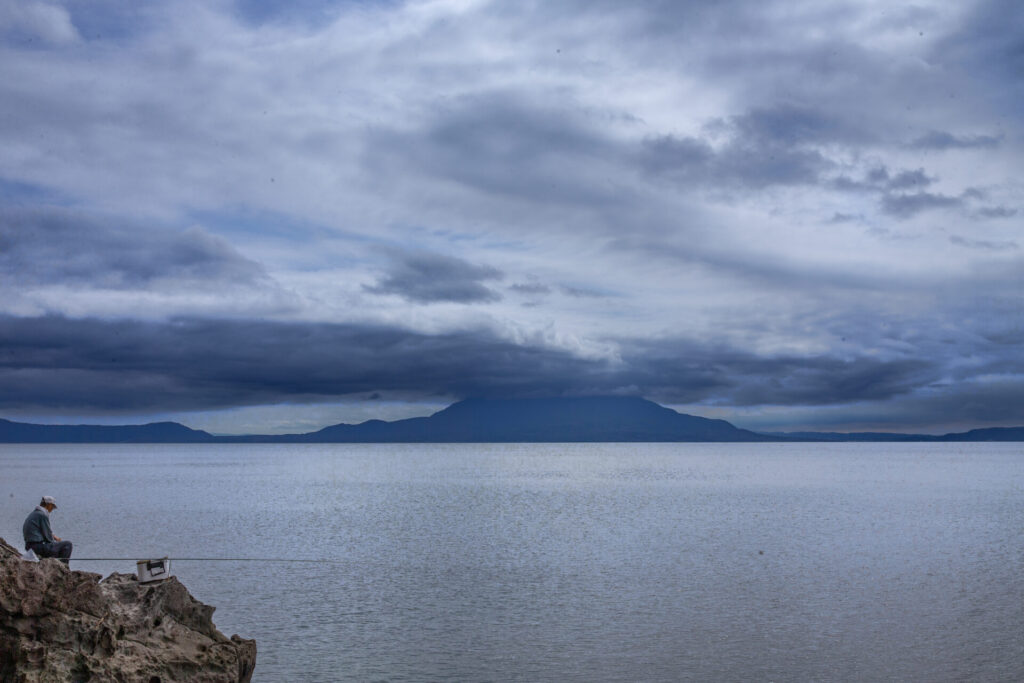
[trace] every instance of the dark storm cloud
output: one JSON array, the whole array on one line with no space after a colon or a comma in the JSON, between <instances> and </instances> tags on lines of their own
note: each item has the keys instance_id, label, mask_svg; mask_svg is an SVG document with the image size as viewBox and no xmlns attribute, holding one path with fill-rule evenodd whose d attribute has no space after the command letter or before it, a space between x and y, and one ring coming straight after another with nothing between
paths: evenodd
<instances>
[{"instance_id":1,"label":"dark storm cloud","mask_svg":"<svg viewBox=\"0 0 1024 683\"><path fill-rule=\"evenodd\" d=\"M74 320L60 317L0 318L0 408L103 411L181 410L302 401L315 401L377 391L403 392L424 396L534 396L633 393L668 402L705 402L738 405L823 405L898 397L935 381L941 369L932 362L916 359L839 358L827 355L759 355L746 351L687 340L625 341L621 361L581 358L561 349L508 342L484 330L428 335L386 326L185 319L168 322Z\"/></svg>"},{"instance_id":2,"label":"dark storm cloud","mask_svg":"<svg viewBox=\"0 0 1024 683\"><path fill-rule=\"evenodd\" d=\"M981 427L1019 425L1023 423L1020 406L1024 396L1024 381L1018 378L1008 378L996 381L975 381L959 383L954 387L934 385L896 401L827 408L804 412L798 420L805 428L820 431L878 431L946 433Z\"/></svg>"},{"instance_id":3,"label":"dark storm cloud","mask_svg":"<svg viewBox=\"0 0 1024 683\"><path fill-rule=\"evenodd\" d=\"M150 286L157 281L174 281L176 285L187 283L212 283L251 284L268 277L260 265L245 258L223 240L197 228L185 230L155 230L114 220L106 220L68 210L52 209L1 209L0 214L0 280L19 286L35 284L111 289L133 289Z\"/></svg>"},{"instance_id":4,"label":"dark storm cloud","mask_svg":"<svg viewBox=\"0 0 1024 683\"><path fill-rule=\"evenodd\" d=\"M868 357L843 359L827 355L796 356L790 355L761 356L742 350L688 343L680 340L634 342L626 356L633 369L631 378L637 385L646 387L649 394L660 396L666 401L684 403L706 400L711 396L714 401L737 406L766 405L824 405L857 401L884 400L903 395L936 379L941 371L933 362L915 359L882 360Z\"/></svg>"},{"instance_id":5,"label":"dark storm cloud","mask_svg":"<svg viewBox=\"0 0 1024 683\"><path fill-rule=\"evenodd\" d=\"M939 150L981 148L995 148L1000 144L1001 137L986 135L976 135L958 136L948 132L932 130L916 139L909 145L913 148Z\"/></svg>"},{"instance_id":6,"label":"dark storm cloud","mask_svg":"<svg viewBox=\"0 0 1024 683\"><path fill-rule=\"evenodd\" d=\"M901 401L873 408L861 420L875 428L881 427L905 432L914 431L915 426L934 430L937 425L943 427L942 431L957 431L993 425L997 426L1020 425L1024 423L1020 407L1024 399L1024 382L1017 377L994 381L972 381L960 383L955 387L937 386ZM845 419L840 418L838 422L846 430L850 420L848 415ZM828 425L825 420L836 420L836 416L827 417L823 415L822 426ZM943 421L935 421L939 415L948 417ZM956 429L949 429L949 424L957 425Z\"/></svg>"},{"instance_id":7,"label":"dark storm cloud","mask_svg":"<svg viewBox=\"0 0 1024 683\"><path fill-rule=\"evenodd\" d=\"M405 391L418 394L479 395L494 393L557 392L569 381L569 386L580 384L589 372L599 368L595 362L577 359L565 352L514 344L479 331L429 336L392 327L333 324L276 323L263 321L179 320L166 323L7 317L0 319L0 406L11 408L69 408L102 411L174 410L314 400L382 390Z\"/></svg>"},{"instance_id":8,"label":"dark storm cloud","mask_svg":"<svg viewBox=\"0 0 1024 683\"><path fill-rule=\"evenodd\" d=\"M376 294L393 294L415 303L453 302L458 303L471 303L497 301L501 299L501 295L481 283L486 281L500 279L504 276L499 270L489 266L477 266L457 258L438 254L424 253L408 253L397 256L389 273L374 286L364 286L365 291Z\"/></svg>"}]
</instances>

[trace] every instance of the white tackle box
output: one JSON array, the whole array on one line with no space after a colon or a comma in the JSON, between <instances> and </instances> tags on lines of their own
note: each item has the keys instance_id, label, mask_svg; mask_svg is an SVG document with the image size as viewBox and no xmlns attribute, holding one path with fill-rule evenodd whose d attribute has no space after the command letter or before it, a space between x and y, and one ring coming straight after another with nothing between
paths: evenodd
<instances>
[{"instance_id":1,"label":"white tackle box","mask_svg":"<svg viewBox=\"0 0 1024 683\"><path fill-rule=\"evenodd\" d=\"M137 560L137 569L138 579L140 583L149 583L163 580L170 577L170 560L167 556L161 559Z\"/></svg>"}]
</instances>

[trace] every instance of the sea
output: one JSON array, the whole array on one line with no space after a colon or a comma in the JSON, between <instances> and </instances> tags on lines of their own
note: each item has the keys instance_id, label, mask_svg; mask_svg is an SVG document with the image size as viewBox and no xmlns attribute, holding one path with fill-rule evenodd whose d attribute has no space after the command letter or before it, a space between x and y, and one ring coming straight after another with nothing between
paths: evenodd
<instances>
[{"instance_id":1,"label":"sea","mask_svg":"<svg viewBox=\"0 0 1024 683\"><path fill-rule=\"evenodd\" d=\"M134 560L170 556L172 571L197 599L215 606L218 629L258 641L256 682L410 681L1024 681L1024 443L608 444L0 445L0 535L19 547L21 522L43 494L56 496L59 508L51 517L56 534L74 542L76 558L124 558L72 561L72 568L102 573L135 571Z\"/></svg>"}]
</instances>

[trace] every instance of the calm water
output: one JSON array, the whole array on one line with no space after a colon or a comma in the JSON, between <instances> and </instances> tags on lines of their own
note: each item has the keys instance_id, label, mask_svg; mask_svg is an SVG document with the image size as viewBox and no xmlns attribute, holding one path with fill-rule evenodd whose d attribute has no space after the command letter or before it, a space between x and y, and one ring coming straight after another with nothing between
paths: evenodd
<instances>
[{"instance_id":1,"label":"calm water","mask_svg":"<svg viewBox=\"0 0 1024 683\"><path fill-rule=\"evenodd\" d=\"M257 681L669 681L1024 680L1024 444L727 444L530 445L0 446L0 535L17 544L22 520L44 492L58 497L55 532L74 541L78 557L203 557L328 558L335 564L177 562L172 567L197 598L216 606L219 629L258 640ZM134 572L134 563L77 562L76 569Z\"/></svg>"}]
</instances>

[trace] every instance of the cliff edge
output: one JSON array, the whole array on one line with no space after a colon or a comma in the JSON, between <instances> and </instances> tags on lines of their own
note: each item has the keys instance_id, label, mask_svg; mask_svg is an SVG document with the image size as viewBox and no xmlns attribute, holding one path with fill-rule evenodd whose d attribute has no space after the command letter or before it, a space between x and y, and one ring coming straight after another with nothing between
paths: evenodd
<instances>
[{"instance_id":1,"label":"cliff edge","mask_svg":"<svg viewBox=\"0 0 1024 683\"><path fill-rule=\"evenodd\" d=\"M229 639L217 630L211 619L214 608L195 600L178 580L173 577L159 583L139 584L134 574L113 574L102 580L99 574L71 570L55 559L32 562L20 560L20 552L0 538L0 681L7 683L93 682L108 681L154 683L249 683L255 666L256 642L234 635Z\"/></svg>"}]
</instances>

